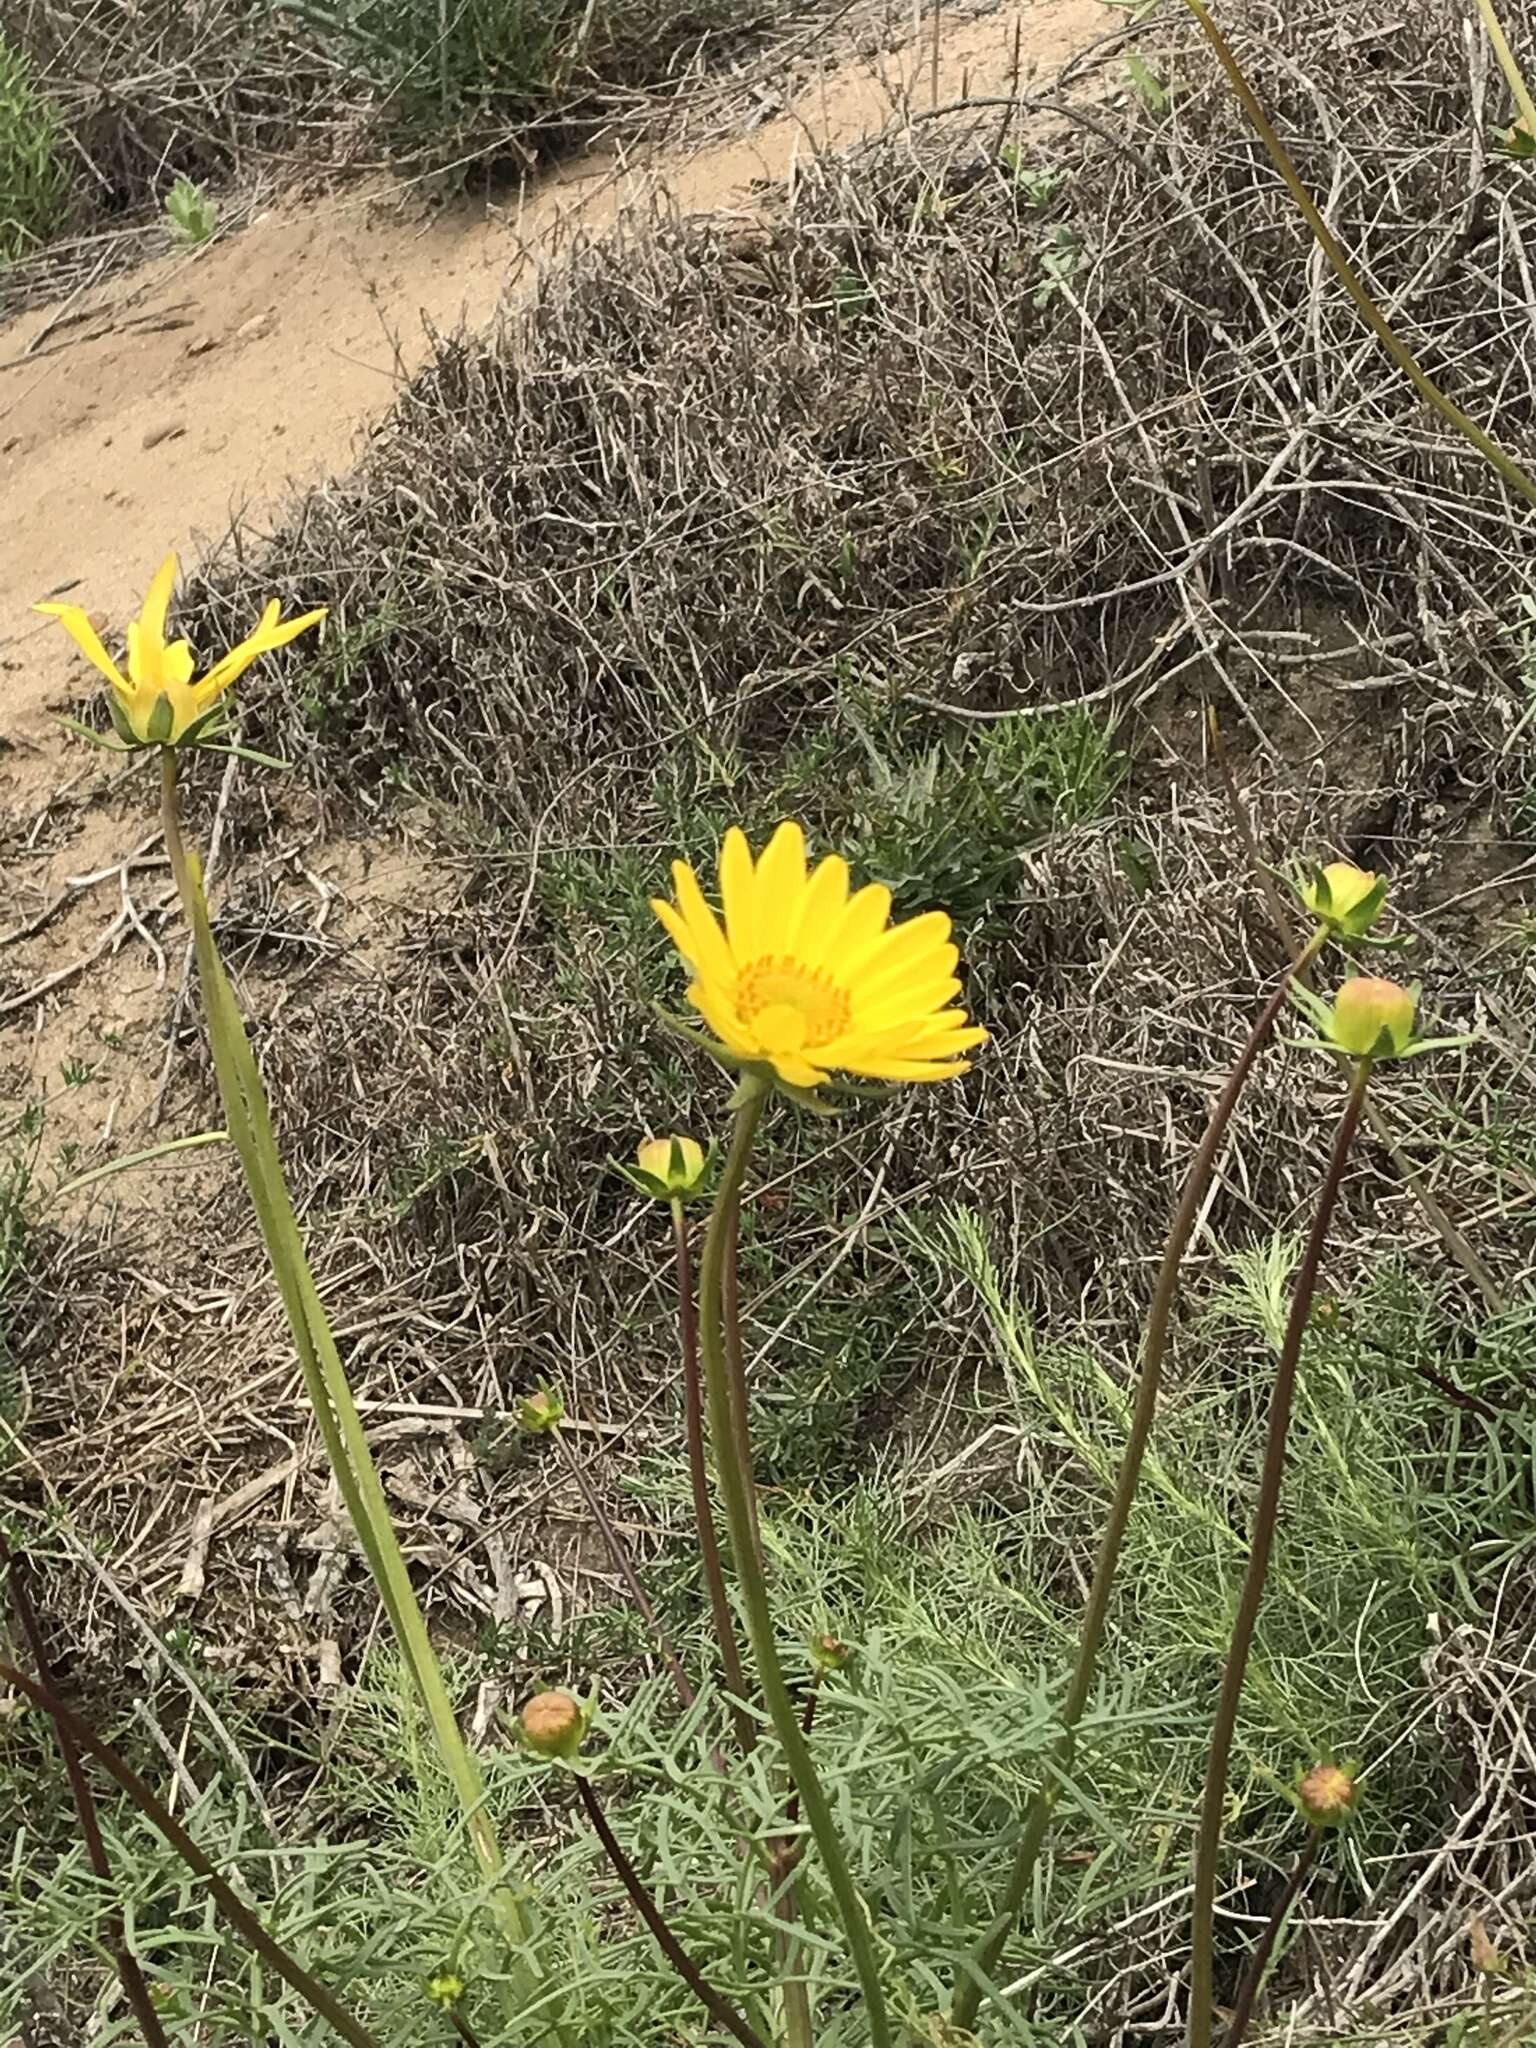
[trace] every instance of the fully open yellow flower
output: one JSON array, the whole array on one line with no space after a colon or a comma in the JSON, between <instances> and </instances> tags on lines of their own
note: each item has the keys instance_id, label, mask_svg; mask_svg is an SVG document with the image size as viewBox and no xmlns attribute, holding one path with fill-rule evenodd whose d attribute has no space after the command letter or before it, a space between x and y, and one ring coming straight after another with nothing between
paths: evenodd
<instances>
[{"instance_id":1,"label":"fully open yellow flower","mask_svg":"<svg viewBox=\"0 0 1536 2048\"><path fill-rule=\"evenodd\" d=\"M173 552L164 559L148 590L139 616L127 626L127 675L113 662L85 611L75 604L40 603L33 609L58 619L78 647L112 686L113 724L126 744L176 744L204 719L236 679L261 655L284 645L325 617L324 607L283 621L277 599L268 603L255 630L195 681L192 648L184 638L167 644L165 631L170 599L177 572L177 558Z\"/></svg>"},{"instance_id":2,"label":"fully open yellow flower","mask_svg":"<svg viewBox=\"0 0 1536 2048\"><path fill-rule=\"evenodd\" d=\"M694 977L687 996L726 1050L745 1063L767 1065L789 1085L814 1089L834 1070L881 1080L938 1081L968 1071L962 1054L988 1037L954 1001L961 991L949 917L937 910L892 926L890 889L873 883L851 893L847 862L829 855L808 875L804 835L798 823L781 823L756 862L744 834L734 826L725 836L718 864L723 928L687 863L673 863L676 904L653 899L653 906Z\"/></svg>"}]
</instances>

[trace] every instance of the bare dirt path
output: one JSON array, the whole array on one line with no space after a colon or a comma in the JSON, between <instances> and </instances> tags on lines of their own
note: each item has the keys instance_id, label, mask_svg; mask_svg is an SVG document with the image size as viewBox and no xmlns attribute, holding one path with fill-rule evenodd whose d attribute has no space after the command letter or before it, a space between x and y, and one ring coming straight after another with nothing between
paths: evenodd
<instances>
[{"instance_id":1,"label":"bare dirt path","mask_svg":"<svg viewBox=\"0 0 1536 2048\"><path fill-rule=\"evenodd\" d=\"M22 1099L47 1100L50 1129L70 1133L71 1159L132 1148L155 1090L161 1055L150 1026L167 1004L167 968L123 909L154 908L165 886L151 846L141 867L115 872L153 823L109 794L105 759L64 737L51 715L91 683L61 632L28 611L35 599L66 593L98 615L112 645L161 555L174 546L188 562L235 517L349 465L361 436L431 351L430 331L486 322L499 305L528 293L577 232L599 232L664 195L679 213L755 213L754 181L780 181L810 152L854 144L909 109L1010 90L1020 65L1051 70L1121 18L1100 0L1007 0L985 13L941 19L936 59L929 25L903 42L844 27L821 39L776 97L733 115L733 131L565 164L505 206L455 206L425 220L379 189L276 204L244 230L201 250L170 254L79 300L35 309L0 331L0 681L7 700L0 768L0 814L25 841L0 918L0 1033L10 1037L1 1066ZM393 917L398 905L367 885L368 861L335 878L363 916ZM33 933L19 929L63 895L69 901ZM80 959L87 963L51 990L39 985Z\"/></svg>"}]
</instances>

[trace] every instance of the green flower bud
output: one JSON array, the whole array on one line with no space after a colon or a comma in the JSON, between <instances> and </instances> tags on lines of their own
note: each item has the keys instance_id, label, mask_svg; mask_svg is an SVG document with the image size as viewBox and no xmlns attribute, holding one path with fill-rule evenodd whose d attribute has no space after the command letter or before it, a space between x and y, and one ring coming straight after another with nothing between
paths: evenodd
<instances>
[{"instance_id":1,"label":"green flower bud","mask_svg":"<svg viewBox=\"0 0 1536 2048\"><path fill-rule=\"evenodd\" d=\"M713 1158L713 1146L707 1151L691 1138L680 1134L666 1137L648 1138L638 1146L633 1166L610 1162L642 1194L662 1201L685 1200L701 1192Z\"/></svg>"},{"instance_id":2,"label":"green flower bud","mask_svg":"<svg viewBox=\"0 0 1536 2048\"><path fill-rule=\"evenodd\" d=\"M1385 879L1342 860L1312 870L1306 879L1295 886L1301 902L1320 921L1329 925L1337 935L1348 938L1362 937L1377 920L1385 901L1387 886Z\"/></svg>"},{"instance_id":3,"label":"green flower bud","mask_svg":"<svg viewBox=\"0 0 1536 2048\"><path fill-rule=\"evenodd\" d=\"M1415 994L1393 982L1375 977L1355 977L1339 989L1332 1010L1332 1040L1339 1049L1357 1058L1398 1057L1408 1052L1413 1045L1416 1008Z\"/></svg>"},{"instance_id":4,"label":"green flower bud","mask_svg":"<svg viewBox=\"0 0 1536 2048\"><path fill-rule=\"evenodd\" d=\"M811 1637L809 1647L813 1664L818 1675L823 1677L844 1668L852 1654L848 1645L833 1634L821 1633Z\"/></svg>"}]
</instances>

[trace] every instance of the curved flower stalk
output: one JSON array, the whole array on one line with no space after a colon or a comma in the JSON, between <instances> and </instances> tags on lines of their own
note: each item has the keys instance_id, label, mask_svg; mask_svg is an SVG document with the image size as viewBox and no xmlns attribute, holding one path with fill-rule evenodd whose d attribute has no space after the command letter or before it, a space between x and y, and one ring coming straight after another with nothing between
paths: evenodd
<instances>
[{"instance_id":1,"label":"curved flower stalk","mask_svg":"<svg viewBox=\"0 0 1536 2048\"><path fill-rule=\"evenodd\" d=\"M652 901L691 975L687 998L712 1033L708 1048L739 1075L735 1121L705 1239L701 1270L700 1330L709 1431L751 1650L766 1707L830 1886L859 1981L873 2048L891 2048L893 2038L865 1902L858 1891L784 1671L757 1532L744 1392L733 1376L726 1296L745 1175L766 1103L774 1092L819 1109L818 1093L838 1073L885 1081L942 1081L967 1071L965 1055L988 1037L961 1006L950 920L940 911L892 925L890 890L876 883L852 892L847 862L832 854L808 871L803 828L785 821L756 860L738 827L726 833L719 859L720 916L708 905L692 869L680 861L672 868L677 902ZM801 2017L796 2031L809 2040L808 2018Z\"/></svg>"},{"instance_id":2,"label":"curved flower stalk","mask_svg":"<svg viewBox=\"0 0 1536 2048\"><path fill-rule=\"evenodd\" d=\"M1090 1698L1119 1562L1155 1419L1183 1257L1211 1182L1233 1113L1258 1056L1270 1040L1288 998L1302 989L1302 979L1328 942L1365 943L1385 904L1386 886L1381 879L1342 861L1308 869L1294 888L1317 922L1310 938L1277 983L1255 1022L1211 1114L1182 1186L1168 1234L1143 1337L1130 1425L1081 1623L1075 1661L1059 1717L1057 1739L1030 1806L996 1915L956 1984L950 2015L959 2027L972 2029L1008 1938L1024 1909L1062 1785L1075 1758L1077 1730Z\"/></svg>"},{"instance_id":3,"label":"curved flower stalk","mask_svg":"<svg viewBox=\"0 0 1536 2048\"><path fill-rule=\"evenodd\" d=\"M1217 1871L1228 1771L1239 1707L1275 1539L1297 1375L1327 1236L1374 1067L1378 1062L1465 1040L1426 1040L1415 1036L1416 993L1379 978L1361 976L1343 984L1331 1008L1309 995L1305 1007L1320 1020L1322 1049L1346 1053L1353 1065L1352 1079L1298 1273L1271 1394L1268 1425L1246 1568L1231 1632L1212 1731L1195 1853L1188 2048L1211 2048L1214 2013L1214 1944ZM1309 1776L1298 1789L1302 1811L1316 1823L1327 1807L1329 1819L1341 1819L1351 1804L1352 1782L1343 1768Z\"/></svg>"},{"instance_id":4,"label":"curved flower stalk","mask_svg":"<svg viewBox=\"0 0 1536 2048\"><path fill-rule=\"evenodd\" d=\"M524 1903L509 1883L502 1849L488 1812L483 1777L462 1732L407 1569L373 1458L310 1267L282 1169L264 1086L213 932L199 862L184 840L178 797L178 762L183 748L206 745L218 734L230 686L258 656L285 644L325 616L321 609L282 623L274 600L253 633L194 682L193 654L185 639L167 643L165 631L177 560L170 554L158 570L138 617L127 629L127 676L110 659L80 606L38 606L58 619L108 682L116 743L77 726L86 736L122 750L154 747L161 761L161 824L176 886L192 935L218 1090L285 1309L308 1395L336 1480L449 1778L496 1918L513 1955L512 1976L519 1994L528 1994L533 1980L522 1950L531 1933Z\"/></svg>"}]
</instances>

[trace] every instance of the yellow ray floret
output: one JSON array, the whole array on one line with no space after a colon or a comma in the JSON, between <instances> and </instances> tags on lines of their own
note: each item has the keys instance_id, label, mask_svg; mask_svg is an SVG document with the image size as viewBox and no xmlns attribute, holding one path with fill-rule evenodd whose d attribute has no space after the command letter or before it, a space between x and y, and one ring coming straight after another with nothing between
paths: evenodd
<instances>
[{"instance_id":1,"label":"yellow ray floret","mask_svg":"<svg viewBox=\"0 0 1536 2048\"><path fill-rule=\"evenodd\" d=\"M277 599L269 602L253 632L213 664L200 679L194 679L194 658L187 640L165 641L166 620L177 571L177 557L168 554L153 578L138 616L126 629L126 675L111 658L86 612L79 605L44 603L34 606L35 611L58 619L80 650L111 685L114 723L121 737L139 744L176 744L212 710L229 687L260 656L284 645L326 617L323 607L283 621Z\"/></svg>"},{"instance_id":2,"label":"yellow ray floret","mask_svg":"<svg viewBox=\"0 0 1536 2048\"><path fill-rule=\"evenodd\" d=\"M941 1081L968 1070L964 1054L988 1037L959 1005L958 950L950 941L951 919L937 911L892 925L890 890L876 883L851 892L848 863L831 854L808 873L804 834L799 824L784 822L755 861L743 832L734 827L726 834L719 857L720 918L708 904L692 868L673 863L675 901L651 903L693 977L687 996L719 1042L743 1062L767 1065L790 1086L816 1088L835 1070L881 1080Z\"/></svg>"}]
</instances>

